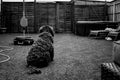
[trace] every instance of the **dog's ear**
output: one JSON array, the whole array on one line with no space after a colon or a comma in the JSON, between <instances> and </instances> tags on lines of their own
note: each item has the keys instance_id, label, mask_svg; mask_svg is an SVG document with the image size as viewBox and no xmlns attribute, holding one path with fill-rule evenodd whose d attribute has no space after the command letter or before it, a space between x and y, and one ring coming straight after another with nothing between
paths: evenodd
<instances>
[{"instance_id":1,"label":"dog's ear","mask_svg":"<svg viewBox=\"0 0 120 80\"><path fill-rule=\"evenodd\" d=\"M45 26L44 25L39 28L39 32L41 32L41 29L42 31Z\"/></svg>"}]
</instances>

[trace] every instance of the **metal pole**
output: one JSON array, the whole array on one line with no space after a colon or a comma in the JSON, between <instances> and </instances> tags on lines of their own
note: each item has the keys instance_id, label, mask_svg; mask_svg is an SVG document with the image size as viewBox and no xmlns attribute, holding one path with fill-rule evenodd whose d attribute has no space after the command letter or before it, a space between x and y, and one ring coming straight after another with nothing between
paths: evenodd
<instances>
[{"instance_id":1,"label":"metal pole","mask_svg":"<svg viewBox=\"0 0 120 80\"><path fill-rule=\"evenodd\" d=\"M25 0L23 0L23 16L25 16Z\"/></svg>"},{"instance_id":2,"label":"metal pole","mask_svg":"<svg viewBox=\"0 0 120 80\"><path fill-rule=\"evenodd\" d=\"M4 23L3 19L3 15L2 6L3 8L2 4L2 0L1 1L1 8L0 6L1 10L1 23L2 21L1 26L3 26L3 21Z\"/></svg>"},{"instance_id":3,"label":"metal pole","mask_svg":"<svg viewBox=\"0 0 120 80\"><path fill-rule=\"evenodd\" d=\"M1 8L0 6L1 10L1 14L2 12L2 0L1 1L0 5L1 3Z\"/></svg>"},{"instance_id":4,"label":"metal pole","mask_svg":"<svg viewBox=\"0 0 120 80\"><path fill-rule=\"evenodd\" d=\"M26 1L23 0L23 16L20 21L20 24L23 28L23 36L25 36L25 29L28 25L28 21L26 17L25 16L25 3L24 2Z\"/></svg>"},{"instance_id":5,"label":"metal pole","mask_svg":"<svg viewBox=\"0 0 120 80\"><path fill-rule=\"evenodd\" d=\"M113 23L115 20L115 3L113 3Z\"/></svg>"},{"instance_id":6,"label":"metal pole","mask_svg":"<svg viewBox=\"0 0 120 80\"><path fill-rule=\"evenodd\" d=\"M36 26L37 28L36 23L36 0L34 0L34 32L36 32Z\"/></svg>"},{"instance_id":7,"label":"metal pole","mask_svg":"<svg viewBox=\"0 0 120 80\"><path fill-rule=\"evenodd\" d=\"M23 15L25 18L25 0L23 0ZM25 26L23 29L23 36L25 36Z\"/></svg>"},{"instance_id":8,"label":"metal pole","mask_svg":"<svg viewBox=\"0 0 120 80\"><path fill-rule=\"evenodd\" d=\"M105 0L105 21L107 21L107 0Z\"/></svg>"},{"instance_id":9,"label":"metal pole","mask_svg":"<svg viewBox=\"0 0 120 80\"><path fill-rule=\"evenodd\" d=\"M49 3L47 3L47 25L49 25Z\"/></svg>"},{"instance_id":10,"label":"metal pole","mask_svg":"<svg viewBox=\"0 0 120 80\"><path fill-rule=\"evenodd\" d=\"M3 0L1 0L1 27L5 27L5 16L3 14L4 5L3 4Z\"/></svg>"}]
</instances>

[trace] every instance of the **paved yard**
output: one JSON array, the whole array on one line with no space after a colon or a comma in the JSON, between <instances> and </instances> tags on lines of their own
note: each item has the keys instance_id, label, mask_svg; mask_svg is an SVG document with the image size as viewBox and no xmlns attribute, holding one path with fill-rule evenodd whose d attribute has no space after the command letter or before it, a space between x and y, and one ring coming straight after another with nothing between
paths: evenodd
<instances>
[{"instance_id":1,"label":"paved yard","mask_svg":"<svg viewBox=\"0 0 120 80\"><path fill-rule=\"evenodd\" d=\"M83 37L77 36L73 34L55 34L54 41L55 55L54 60L48 67L42 68L41 69L42 73L40 74L35 74L31 75L27 74L27 73L29 69L27 68L26 67L26 57L31 46L14 46L12 43L13 38L18 35L23 35L21 34L0 34L0 46L9 46L15 48L11 51L7 51L2 53L10 56L11 58L8 62L2 63L0 65L0 80L100 80L101 73L100 68L100 64L104 62L108 62L111 61L112 57L112 41L101 40L93 39L87 37ZM30 35L36 40L38 35L39 34L28 34Z\"/></svg>"}]
</instances>

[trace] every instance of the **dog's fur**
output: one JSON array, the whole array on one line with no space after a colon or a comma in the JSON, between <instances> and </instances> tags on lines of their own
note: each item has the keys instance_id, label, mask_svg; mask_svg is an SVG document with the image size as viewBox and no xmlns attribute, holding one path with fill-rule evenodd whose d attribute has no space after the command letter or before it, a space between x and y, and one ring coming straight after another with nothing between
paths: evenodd
<instances>
[{"instance_id":1,"label":"dog's fur","mask_svg":"<svg viewBox=\"0 0 120 80\"><path fill-rule=\"evenodd\" d=\"M43 32L39 34L39 38L41 38L47 42L51 43L55 42L53 40L53 38L50 33L47 32Z\"/></svg>"},{"instance_id":2,"label":"dog's fur","mask_svg":"<svg viewBox=\"0 0 120 80\"><path fill-rule=\"evenodd\" d=\"M53 44L53 38L50 33L45 31L45 32L40 33L39 36L38 40L34 42L34 45L33 43L32 47L28 53L27 60L27 64L28 66L43 67L48 65L49 63L49 62L53 61L54 55L54 48L52 44Z\"/></svg>"},{"instance_id":3,"label":"dog's fur","mask_svg":"<svg viewBox=\"0 0 120 80\"><path fill-rule=\"evenodd\" d=\"M41 26L39 29L39 33L46 32L50 33L54 38L54 31L53 27L48 25L43 25L45 26Z\"/></svg>"}]
</instances>

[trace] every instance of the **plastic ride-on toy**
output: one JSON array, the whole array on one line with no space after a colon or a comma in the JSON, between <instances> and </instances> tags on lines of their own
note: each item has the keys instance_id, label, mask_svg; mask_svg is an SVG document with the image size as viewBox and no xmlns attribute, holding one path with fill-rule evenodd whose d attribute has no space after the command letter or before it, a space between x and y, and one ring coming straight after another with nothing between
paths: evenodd
<instances>
[{"instance_id":1,"label":"plastic ride-on toy","mask_svg":"<svg viewBox=\"0 0 120 80\"><path fill-rule=\"evenodd\" d=\"M32 45L34 43L34 39L33 41L32 37L28 36L16 36L14 40L14 45L22 44L25 45Z\"/></svg>"}]
</instances>

